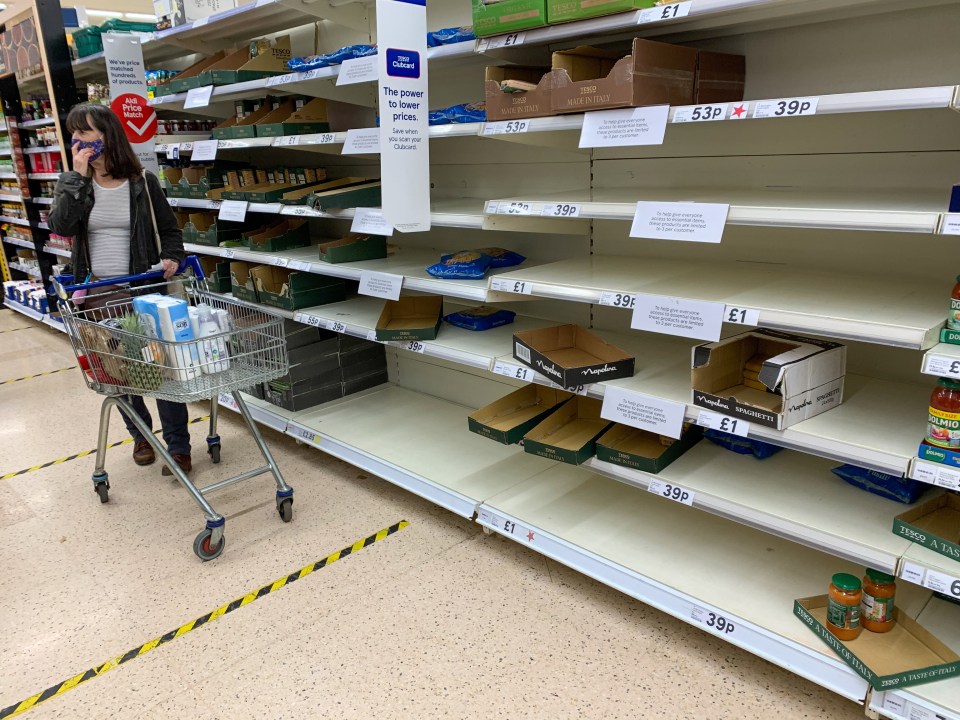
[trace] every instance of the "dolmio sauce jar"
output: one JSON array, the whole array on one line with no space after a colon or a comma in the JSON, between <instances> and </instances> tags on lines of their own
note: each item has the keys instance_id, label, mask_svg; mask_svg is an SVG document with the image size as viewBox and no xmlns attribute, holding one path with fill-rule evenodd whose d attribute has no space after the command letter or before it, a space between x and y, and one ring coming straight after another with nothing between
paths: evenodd
<instances>
[{"instance_id":1,"label":"dolmio sauce jar","mask_svg":"<svg viewBox=\"0 0 960 720\"><path fill-rule=\"evenodd\" d=\"M960 450L960 380L940 377L931 395L928 413L928 421L924 444L954 450Z\"/></svg>"}]
</instances>

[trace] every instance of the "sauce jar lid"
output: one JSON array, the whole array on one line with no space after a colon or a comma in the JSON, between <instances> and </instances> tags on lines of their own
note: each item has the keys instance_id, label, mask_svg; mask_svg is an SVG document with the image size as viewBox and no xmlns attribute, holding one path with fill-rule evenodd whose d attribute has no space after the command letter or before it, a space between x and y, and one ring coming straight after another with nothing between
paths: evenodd
<instances>
[{"instance_id":1,"label":"sauce jar lid","mask_svg":"<svg viewBox=\"0 0 960 720\"><path fill-rule=\"evenodd\" d=\"M950 389L960 389L960 380L946 377L942 377L938 379L938 384L942 386L946 387Z\"/></svg>"},{"instance_id":2,"label":"sauce jar lid","mask_svg":"<svg viewBox=\"0 0 960 720\"><path fill-rule=\"evenodd\" d=\"M853 591L861 589L861 580L852 574L844 573L837 573L832 576L832 582L839 590Z\"/></svg>"},{"instance_id":3,"label":"sauce jar lid","mask_svg":"<svg viewBox=\"0 0 960 720\"><path fill-rule=\"evenodd\" d=\"M893 576L871 568L867 568L866 575L871 581L878 583L895 583L896 578Z\"/></svg>"}]
</instances>

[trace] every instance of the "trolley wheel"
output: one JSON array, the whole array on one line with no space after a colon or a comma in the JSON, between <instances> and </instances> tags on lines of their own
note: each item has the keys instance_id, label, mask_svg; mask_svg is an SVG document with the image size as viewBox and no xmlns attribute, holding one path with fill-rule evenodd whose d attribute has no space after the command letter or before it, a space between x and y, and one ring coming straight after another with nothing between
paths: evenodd
<instances>
[{"instance_id":1,"label":"trolley wheel","mask_svg":"<svg viewBox=\"0 0 960 720\"><path fill-rule=\"evenodd\" d=\"M292 506L293 502L293 498L285 498L277 504L278 512L283 522L288 523L292 521L293 517L293 510Z\"/></svg>"},{"instance_id":2,"label":"trolley wheel","mask_svg":"<svg viewBox=\"0 0 960 720\"><path fill-rule=\"evenodd\" d=\"M221 537L219 544L214 548L211 544L212 529L206 528L199 533L194 542L193 548L195 553L201 560L206 561L212 560L218 557L222 552L225 546L225 537Z\"/></svg>"},{"instance_id":3,"label":"trolley wheel","mask_svg":"<svg viewBox=\"0 0 960 720\"><path fill-rule=\"evenodd\" d=\"M109 488L107 482L95 484L95 489L99 497L101 503L103 504L109 502Z\"/></svg>"},{"instance_id":4,"label":"trolley wheel","mask_svg":"<svg viewBox=\"0 0 960 720\"><path fill-rule=\"evenodd\" d=\"M214 464L219 464L221 460L221 444L216 444L208 447L208 451Z\"/></svg>"}]
</instances>

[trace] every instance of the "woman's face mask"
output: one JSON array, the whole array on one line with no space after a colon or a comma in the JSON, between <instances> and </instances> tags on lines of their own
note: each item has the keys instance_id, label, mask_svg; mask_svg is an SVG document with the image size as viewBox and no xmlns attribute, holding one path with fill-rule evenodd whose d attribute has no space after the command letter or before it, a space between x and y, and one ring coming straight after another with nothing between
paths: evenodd
<instances>
[{"instance_id":1,"label":"woman's face mask","mask_svg":"<svg viewBox=\"0 0 960 720\"><path fill-rule=\"evenodd\" d=\"M80 150L88 148L93 149L93 153L89 159L89 163L98 159L103 153L104 147L103 140L99 138L92 141L86 141L76 138L72 140L72 145Z\"/></svg>"}]
</instances>

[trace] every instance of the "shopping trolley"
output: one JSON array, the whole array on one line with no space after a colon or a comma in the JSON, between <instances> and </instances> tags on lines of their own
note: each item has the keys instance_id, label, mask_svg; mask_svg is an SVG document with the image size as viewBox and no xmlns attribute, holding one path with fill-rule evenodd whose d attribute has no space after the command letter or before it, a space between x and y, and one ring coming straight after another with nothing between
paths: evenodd
<instances>
[{"instance_id":1,"label":"shopping trolley","mask_svg":"<svg viewBox=\"0 0 960 720\"><path fill-rule=\"evenodd\" d=\"M286 375L289 368L282 318L209 290L198 260L188 256L172 281L163 281L162 271L73 285L71 275L53 279L64 323L88 387L103 396L93 486L103 504L109 501L110 482L104 466L111 408L118 407L131 421L204 512L207 525L194 540L194 552L204 561L218 557L223 552L225 519L212 508L205 496L229 485L270 472L276 477L276 508L284 523L293 520L293 489L287 485L239 391ZM220 463L221 441L217 433L218 395L230 392L267 464L201 488L194 485L131 406L128 394L186 403L210 399L208 451L214 463ZM213 334L180 342L156 338L163 333L149 329L150 322L135 311L135 299L152 294L183 298L209 324L212 318L217 324ZM115 287L107 292L102 288L120 285L129 291L118 297Z\"/></svg>"}]
</instances>

